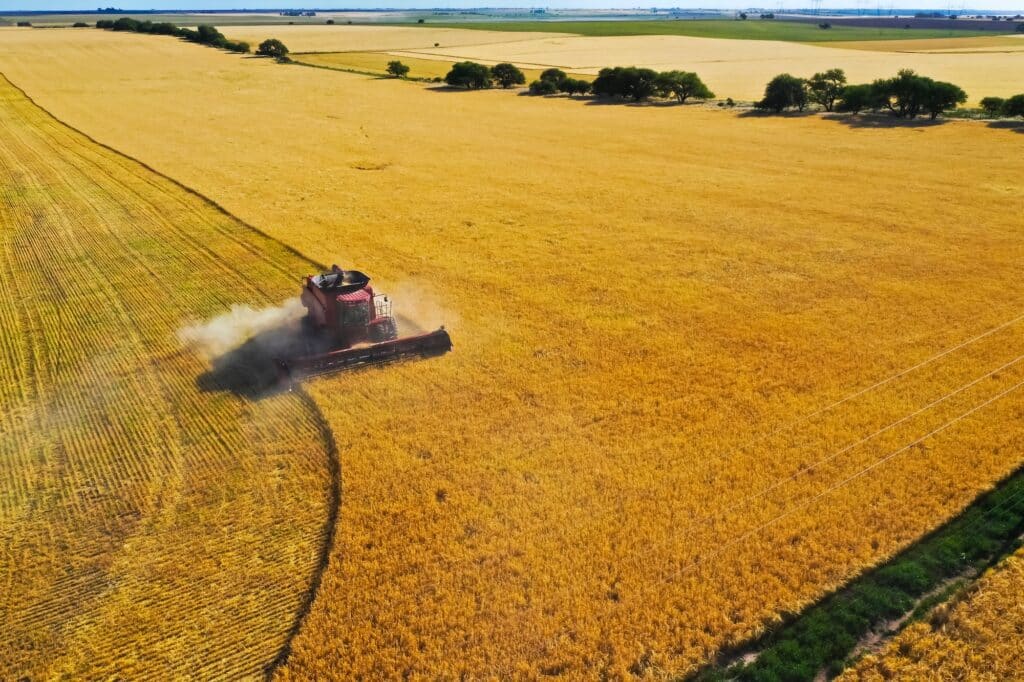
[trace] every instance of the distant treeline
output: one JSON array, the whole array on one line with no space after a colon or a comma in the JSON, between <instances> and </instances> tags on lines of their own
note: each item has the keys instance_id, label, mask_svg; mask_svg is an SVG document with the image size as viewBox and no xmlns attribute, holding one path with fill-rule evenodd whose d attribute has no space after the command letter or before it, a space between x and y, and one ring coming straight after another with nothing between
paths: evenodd
<instances>
[{"instance_id":1,"label":"distant treeline","mask_svg":"<svg viewBox=\"0 0 1024 682\"><path fill-rule=\"evenodd\" d=\"M215 27L211 25L200 25L193 29L178 26L168 22L152 22L147 20L141 21L127 17L122 17L116 20L101 20L96 22L96 28L101 29L160 35L167 35L177 37L200 44L246 54L250 51L250 46L247 42L229 40Z\"/></svg>"}]
</instances>

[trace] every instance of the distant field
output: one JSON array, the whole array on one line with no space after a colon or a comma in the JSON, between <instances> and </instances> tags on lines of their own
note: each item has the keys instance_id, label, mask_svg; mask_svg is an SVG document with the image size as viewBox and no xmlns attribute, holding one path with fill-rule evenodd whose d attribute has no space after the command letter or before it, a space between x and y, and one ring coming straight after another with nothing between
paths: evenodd
<instances>
[{"instance_id":1,"label":"distant field","mask_svg":"<svg viewBox=\"0 0 1024 682\"><path fill-rule=\"evenodd\" d=\"M397 60L410 67L409 78L426 78L445 77L454 61L450 61L391 55L383 52L339 52L337 53L311 53L294 55L295 61L330 68L385 75L387 62ZM527 83L540 77L541 69L522 69Z\"/></svg>"},{"instance_id":2,"label":"distant field","mask_svg":"<svg viewBox=\"0 0 1024 682\"><path fill-rule=\"evenodd\" d=\"M980 35L992 35L992 31L980 31L944 29L904 29L837 26L824 30L812 23L751 19L746 21L726 20L580 21L520 21L443 23L428 20L427 27L470 28L480 30L524 32L554 32L590 36L676 35L698 37L805 42L857 41L864 40L904 40L911 36L915 38L941 38ZM1013 33L1014 24L1006 24L1006 33Z\"/></svg>"},{"instance_id":3,"label":"distant field","mask_svg":"<svg viewBox=\"0 0 1024 682\"><path fill-rule=\"evenodd\" d=\"M900 68L912 68L925 75L958 84L967 91L969 102L976 102L986 96L1008 96L1024 91L1024 51L1005 50L957 53L899 53L875 50L852 50L789 42L746 41L678 36L633 36L611 37L551 36L528 40L517 34L512 41L421 48L413 50L386 50L400 59L409 57L450 61L472 60L490 63L509 61L523 68L539 69L554 66L593 76L604 66L635 65L659 70L680 69L697 72L718 97L750 101L760 97L768 80L780 72L804 77L831 68L843 68L851 82L866 82L895 74ZM986 40L1017 40L1013 38L993 37Z\"/></svg>"}]
</instances>

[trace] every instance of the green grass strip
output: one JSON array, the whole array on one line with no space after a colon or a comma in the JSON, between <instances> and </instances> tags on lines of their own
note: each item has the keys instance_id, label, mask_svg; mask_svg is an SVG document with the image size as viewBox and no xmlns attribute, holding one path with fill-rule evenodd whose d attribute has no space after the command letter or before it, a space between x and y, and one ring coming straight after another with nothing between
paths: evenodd
<instances>
[{"instance_id":1,"label":"green grass strip","mask_svg":"<svg viewBox=\"0 0 1024 682\"><path fill-rule=\"evenodd\" d=\"M730 20L648 20L560 21L533 20L519 21L482 21L436 22L428 19L424 24L409 24L429 28L454 28L499 31L542 32L568 33L585 36L605 36L674 35L699 37L756 40L772 40L796 42L821 42L931 38L968 37L982 35L1000 35L994 31L974 31L962 29L913 29L842 26L836 25L825 31L813 23L752 19L744 21ZM1008 22L1005 33L1013 33L1016 25Z\"/></svg>"},{"instance_id":2,"label":"green grass strip","mask_svg":"<svg viewBox=\"0 0 1024 682\"><path fill-rule=\"evenodd\" d=\"M722 659L733 660L744 653L760 652L756 660L748 664L738 663L727 668L715 665L698 672L691 679L701 682L736 680L747 682L800 682L813 680L819 670L826 670L831 677L842 671L859 641L874 627L890 619L896 619L913 610L918 600L948 580L961 575L969 568L981 569L999 560L1019 545L1017 540L1024 530L1024 468L1003 481L992 491L980 497L961 514L904 551L882 566L865 574L797 616L791 622L732 652L723 654Z\"/></svg>"}]
</instances>

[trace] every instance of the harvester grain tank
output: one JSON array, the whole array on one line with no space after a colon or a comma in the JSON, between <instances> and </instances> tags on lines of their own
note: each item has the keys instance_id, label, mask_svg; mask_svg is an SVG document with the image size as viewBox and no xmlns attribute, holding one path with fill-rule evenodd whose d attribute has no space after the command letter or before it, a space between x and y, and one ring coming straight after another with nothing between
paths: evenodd
<instances>
[{"instance_id":1,"label":"harvester grain tank","mask_svg":"<svg viewBox=\"0 0 1024 682\"><path fill-rule=\"evenodd\" d=\"M302 321L308 334L322 342L325 338L330 351L278 359L277 364L283 375L288 378L325 374L368 364L387 362L407 357L440 355L452 350L452 341L443 326L432 332L402 337L398 337L398 326L392 314L392 304L387 296L376 293L370 285L370 278L362 272L343 269L334 264L329 272L304 277L301 301L308 313Z\"/></svg>"}]
</instances>

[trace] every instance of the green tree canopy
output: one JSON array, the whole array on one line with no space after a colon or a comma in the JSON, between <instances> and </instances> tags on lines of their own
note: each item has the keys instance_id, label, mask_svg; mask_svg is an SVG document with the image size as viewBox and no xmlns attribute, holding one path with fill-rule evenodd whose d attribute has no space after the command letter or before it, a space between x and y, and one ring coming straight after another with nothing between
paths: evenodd
<instances>
[{"instance_id":1,"label":"green tree canopy","mask_svg":"<svg viewBox=\"0 0 1024 682\"><path fill-rule=\"evenodd\" d=\"M769 110L779 113L788 108L796 108L802 112L808 102L808 97L805 80L787 74L780 74L772 79L766 86L764 98L755 104L757 109Z\"/></svg>"},{"instance_id":2,"label":"green tree canopy","mask_svg":"<svg viewBox=\"0 0 1024 682\"><path fill-rule=\"evenodd\" d=\"M560 92L566 92L570 97L576 94L585 94L591 90L591 83L585 80L570 78L564 78L558 83L557 88Z\"/></svg>"},{"instance_id":3,"label":"green tree canopy","mask_svg":"<svg viewBox=\"0 0 1024 682\"><path fill-rule=\"evenodd\" d=\"M696 73L683 71L667 71L658 74L655 81L658 94L665 96L674 96L680 103L684 103L688 98L707 99L714 97L714 93L704 84Z\"/></svg>"},{"instance_id":4,"label":"green tree canopy","mask_svg":"<svg viewBox=\"0 0 1024 682\"><path fill-rule=\"evenodd\" d=\"M525 76L519 68L510 63L499 63L491 68L491 75L498 83L502 88L506 89L514 85L525 84Z\"/></svg>"},{"instance_id":5,"label":"green tree canopy","mask_svg":"<svg viewBox=\"0 0 1024 682\"><path fill-rule=\"evenodd\" d=\"M600 97L632 99L634 101L641 101L650 97L657 91L655 83L658 74L653 69L632 67L602 68L592 85L593 92Z\"/></svg>"},{"instance_id":6,"label":"green tree canopy","mask_svg":"<svg viewBox=\"0 0 1024 682\"><path fill-rule=\"evenodd\" d=\"M980 100L980 107L985 114L991 117L997 116L1001 114L1004 106L1005 100L999 97L985 97Z\"/></svg>"},{"instance_id":7,"label":"green tree canopy","mask_svg":"<svg viewBox=\"0 0 1024 682\"><path fill-rule=\"evenodd\" d=\"M278 39L267 39L259 44L256 54L263 56L272 57L278 59L286 59L289 52L288 48Z\"/></svg>"},{"instance_id":8,"label":"green tree canopy","mask_svg":"<svg viewBox=\"0 0 1024 682\"><path fill-rule=\"evenodd\" d=\"M558 85L552 80L544 80L542 79L531 82L529 86L529 91L531 95L554 95L558 90Z\"/></svg>"},{"instance_id":9,"label":"green tree canopy","mask_svg":"<svg viewBox=\"0 0 1024 682\"><path fill-rule=\"evenodd\" d=\"M847 81L845 73L842 69L837 68L814 74L807 82L807 88L809 100L820 105L827 111L832 111L836 101L842 93Z\"/></svg>"},{"instance_id":10,"label":"green tree canopy","mask_svg":"<svg viewBox=\"0 0 1024 682\"><path fill-rule=\"evenodd\" d=\"M486 66L475 62L466 61L455 63L445 77L445 82L452 86L472 89L489 88L491 84L491 70Z\"/></svg>"},{"instance_id":11,"label":"green tree canopy","mask_svg":"<svg viewBox=\"0 0 1024 682\"><path fill-rule=\"evenodd\" d=\"M838 102L835 107L839 112L845 112L858 113L865 109L875 108L877 101L874 90L870 84L856 84L846 86L842 91Z\"/></svg>"},{"instance_id":12,"label":"green tree canopy","mask_svg":"<svg viewBox=\"0 0 1024 682\"><path fill-rule=\"evenodd\" d=\"M1010 117L1024 116L1024 94L1020 94L1007 98L1003 105L1002 111L1003 115Z\"/></svg>"},{"instance_id":13,"label":"green tree canopy","mask_svg":"<svg viewBox=\"0 0 1024 682\"><path fill-rule=\"evenodd\" d=\"M567 75L565 72L557 68L548 68L541 73L540 78L541 81L553 81L556 85L566 79Z\"/></svg>"},{"instance_id":14,"label":"green tree canopy","mask_svg":"<svg viewBox=\"0 0 1024 682\"><path fill-rule=\"evenodd\" d=\"M404 78L410 70L410 67L397 60L392 60L387 63L386 71L390 76L398 78Z\"/></svg>"}]
</instances>

